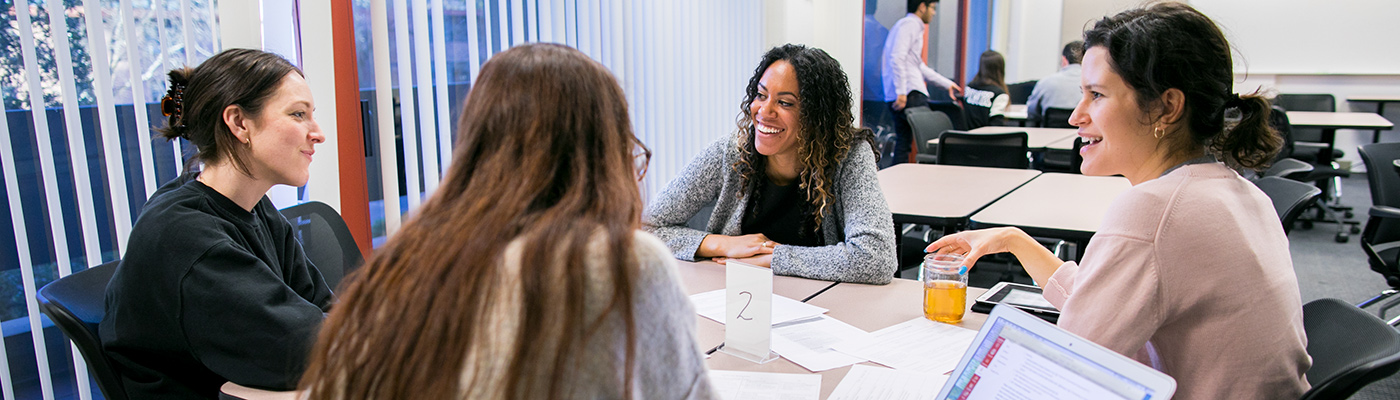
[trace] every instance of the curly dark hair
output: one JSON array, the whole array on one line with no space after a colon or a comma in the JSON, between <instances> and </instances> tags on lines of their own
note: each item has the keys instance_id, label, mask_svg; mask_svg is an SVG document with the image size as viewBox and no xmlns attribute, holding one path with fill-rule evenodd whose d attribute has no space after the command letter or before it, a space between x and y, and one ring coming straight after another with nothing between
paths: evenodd
<instances>
[{"instance_id":1,"label":"curly dark hair","mask_svg":"<svg viewBox=\"0 0 1400 400\"><path fill-rule=\"evenodd\" d=\"M879 158L870 129L857 127L853 124L852 99L847 77L837 61L821 49L792 44L788 44L767 50L747 86L737 123L737 145L741 156L732 166L741 175L741 184L747 189L738 192L740 198L753 191L760 180L755 178L764 171L766 157L757 152L754 141L754 119L749 106L758 95L758 85L765 71L775 62L783 60L791 64L797 76L798 96L800 102L798 138L799 182L812 213L813 230L819 229L824 214L835 197L834 181L839 163L845 160L854 143L864 141Z\"/></svg>"},{"instance_id":2,"label":"curly dark hair","mask_svg":"<svg viewBox=\"0 0 1400 400\"><path fill-rule=\"evenodd\" d=\"M1189 140L1174 139L1172 151L1197 153L1203 146L1233 168L1263 169L1272 161L1282 144L1282 137L1267 124L1271 109L1268 101L1257 93L1240 96L1233 93L1233 71L1230 46L1218 26L1208 17L1188 5L1174 2L1162 2L1105 17L1084 33L1084 50L1100 47L1108 51L1110 67L1133 89L1144 116L1160 113L1162 104L1157 99L1169 89L1176 88L1185 95L1185 118L1190 129ZM1238 122L1227 123L1227 110L1238 110Z\"/></svg>"}]
</instances>

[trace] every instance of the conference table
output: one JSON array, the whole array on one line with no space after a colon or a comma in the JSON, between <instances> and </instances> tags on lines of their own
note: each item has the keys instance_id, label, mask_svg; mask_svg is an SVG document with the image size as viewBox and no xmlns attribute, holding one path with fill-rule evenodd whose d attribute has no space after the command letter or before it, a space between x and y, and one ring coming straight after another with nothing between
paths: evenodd
<instances>
[{"instance_id":1,"label":"conference table","mask_svg":"<svg viewBox=\"0 0 1400 400\"><path fill-rule=\"evenodd\" d=\"M877 172L882 192L889 206L897 232L900 225L906 223L920 224L942 229L944 233L952 233L965 227L969 217L1039 175L1040 171L1032 170L921 164L899 164Z\"/></svg>"},{"instance_id":2,"label":"conference table","mask_svg":"<svg viewBox=\"0 0 1400 400\"><path fill-rule=\"evenodd\" d=\"M1327 146L1326 150L1319 154L1319 163L1326 165L1332 161L1336 129L1388 130L1393 128L1393 123L1378 114L1361 112L1323 112L1301 111L1287 111L1287 116L1292 127L1316 128L1321 129L1322 136L1321 141Z\"/></svg>"},{"instance_id":3,"label":"conference table","mask_svg":"<svg viewBox=\"0 0 1400 400\"><path fill-rule=\"evenodd\" d=\"M1400 102L1400 95L1351 95L1347 97L1347 101L1352 102L1359 102L1376 103L1376 114L1384 117L1384 108L1387 103L1396 102ZM1373 143L1378 143L1380 138L1381 129L1375 129L1373 136Z\"/></svg>"},{"instance_id":4,"label":"conference table","mask_svg":"<svg viewBox=\"0 0 1400 400\"><path fill-rule=\"evenodd\" d=\"M876 285L839 283L814 297L806 303L829 309L826 315L871 333L922 316L923 287L919 281L895 278L889 285ZM710 370L802 374L814 373L783 357L764 364L758 364L718 351L705 361ZM956 325L967 329L979 330L988 315L970 311L975 299L987 290L970 286L967 291L966 308L963 321ZM820 399L826 399L850 370L851 365L815 373L821 376ZM699 327L699 340L702 345L722 342L724 334L723 325L704 318ZM877 365L870 362L863 362L864 365ZM778 283L775 279L775 291ZM683 271L688 266L682 265Z\"/></svg>"},{"instance_id":5,"label":"conference table","mask_svg":"<svg viewBox=\"0 0 1400 400\"><path fill-rule=\"evenodd\" d=\"M897 278L887 285L874 285L832 282L785 276L774 276L774 294L806 302L829 310L826 315L871 333L922 316L923 286L917 281ZM709 261L693 262L677 261L681 283L688 294L701 293L724 288L725 283L725 266ZM709 370L803 374L813 373L784 357L760 365L716 350L705 362ZM221 389L221 399L264 400L293 400L301 397L299 391L276 392L251 388L228 382ZM697 337L700 350L712 348L724 341L724 325L697 315ZM975 299L987 290L969 286L967 293L967 307L963 321L956 326L978 331L988 316L970 311ZM820 399L826 399L850 370L851 365L815 373L822 377ZM877 365L865 361L864 365Z\"/></svg>"}]
</instances>

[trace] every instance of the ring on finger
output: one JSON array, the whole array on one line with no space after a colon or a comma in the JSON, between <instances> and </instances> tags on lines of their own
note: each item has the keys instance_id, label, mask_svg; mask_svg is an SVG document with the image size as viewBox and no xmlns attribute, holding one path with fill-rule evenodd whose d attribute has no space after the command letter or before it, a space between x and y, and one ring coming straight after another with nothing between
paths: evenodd
<instances>
[{"instance_id":1,"label":"ring on finger","mask_svg":"<svg viewBox=\"0 0 1400 400\"><path fill-rule=\"evenodd\" d=\"M770 241L766 241L762 243L761 242L761 247L767 248L772 246Z\"/></svg>"}]
</instances>

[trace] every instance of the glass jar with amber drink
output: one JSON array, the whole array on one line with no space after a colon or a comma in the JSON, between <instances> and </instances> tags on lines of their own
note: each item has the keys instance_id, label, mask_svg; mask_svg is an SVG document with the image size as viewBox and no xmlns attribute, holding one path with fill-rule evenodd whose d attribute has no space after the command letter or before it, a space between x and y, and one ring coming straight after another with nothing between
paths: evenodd
<instances>
[{"instance_id":1,"label":"glass jar with amber drink","mask_svg":"<svg viewBox=\"0 0 1400 400\"><path fill-rule=\"evenodd\" d=\"M962 320L966 306L967 268L964 264L964 256L957 254L943 254L931 253L926 255L922 265L921 278L924 288L924 314L926 318L935 321L949 323L957 323Z\"/></svg>"}]
</instances>

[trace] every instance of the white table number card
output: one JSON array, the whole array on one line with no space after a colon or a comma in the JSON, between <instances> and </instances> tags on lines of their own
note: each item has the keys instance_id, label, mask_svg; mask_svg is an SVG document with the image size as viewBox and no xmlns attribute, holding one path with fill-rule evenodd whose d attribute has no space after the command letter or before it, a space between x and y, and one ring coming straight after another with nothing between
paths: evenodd
<instances>
[{"instance_id":1,"label":"white table number card","mask_svg":"<svg viewBox=\"0 0 1400 400\"><path fill-rule=\"evenodd\" d=\"M779 356L771 351L772 307L773 297L772 293L773 277L771 269L755 266L730 259L726 264L726 304L725 343L720 351L760 364L775 360Z\"/></svg>"}]
</instances>

